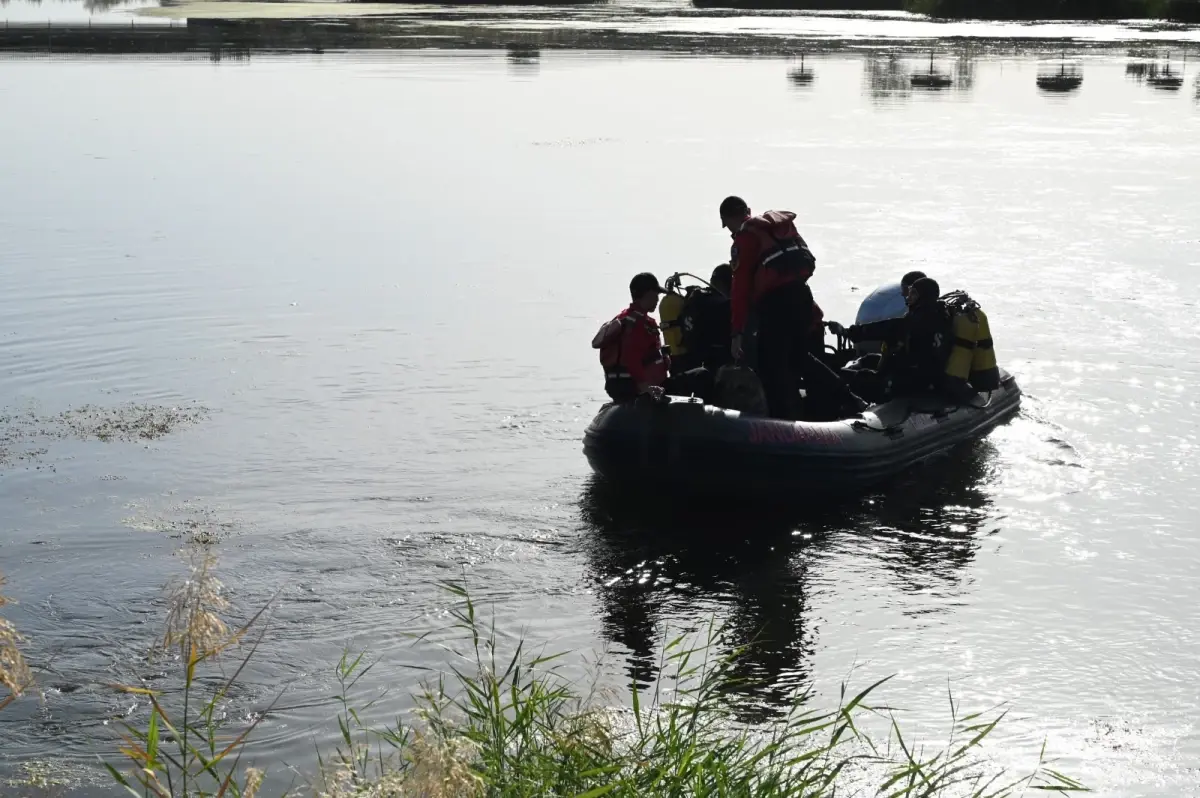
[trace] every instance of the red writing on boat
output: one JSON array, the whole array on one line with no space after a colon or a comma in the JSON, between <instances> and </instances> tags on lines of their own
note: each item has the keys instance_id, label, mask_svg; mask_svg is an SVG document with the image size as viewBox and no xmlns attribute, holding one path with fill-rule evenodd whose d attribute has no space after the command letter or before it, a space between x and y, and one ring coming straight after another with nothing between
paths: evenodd
<instances>
[{"instance_id":1,"label":"red writing on boat","mask_svg":"<svg viewBox=\"0 0 1200 798\"><path fill-rule=\"evenodd\" d=\"M837 444L840 439L836 431L824 427L801 424L787 424L776 422L757 421L751 422L749 434L750 442L754 444L774 443L779 444L796 444L800 443L813 444Z\"/></svg>"}]
</instances>

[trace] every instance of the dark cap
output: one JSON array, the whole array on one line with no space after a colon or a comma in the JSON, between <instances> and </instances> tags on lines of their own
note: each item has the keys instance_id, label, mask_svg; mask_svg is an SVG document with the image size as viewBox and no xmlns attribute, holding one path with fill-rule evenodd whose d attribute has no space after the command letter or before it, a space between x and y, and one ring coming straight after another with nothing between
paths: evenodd
<instances>
[{"instance_id":1,"label":"dark cap","mask_svg":"<svg viewBox=\"0 0 1200 798\"><path fill-rule=\"evenodd\" d=\"M919 271L910 271L903 276L900 282L900 285L902 290L909 288L917 281L923 278L926 278L926 273Z\"/></svg>"},{"instance_id":2,"label":"dark cap","mask_svg":"<svg viewBox=\"0 0 1200 798\"><path fill-rule=\"evenodd\" d=\"M912 285L911 290L916 292L918 298L923 302L928 302L936 300L940 297L940 286L933 278L923 277L916 280Z\"/></svg>"},{"instance_id":3,"label":"dark cap","mask_svg":"<svg viewBox=\"0 0 1200 798\"><path fill-rule=\"evenodd\" d=\"M659 283L657 279L653 274L647 272L635 275L631 281L630 286L630 292L631 296L634 300L638 299L647 293L653 291L657 293L666 293Z\"/></svg>"}]
</instances>

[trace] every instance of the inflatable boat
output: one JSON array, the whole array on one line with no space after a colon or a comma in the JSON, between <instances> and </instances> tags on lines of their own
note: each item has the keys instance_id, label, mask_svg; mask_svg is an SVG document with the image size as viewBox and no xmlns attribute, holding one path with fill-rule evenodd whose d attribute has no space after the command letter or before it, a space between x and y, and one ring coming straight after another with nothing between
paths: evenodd
<instances>
[{"instance_id":1,"label":"inflatable boat","mask_svg":"<svg viewBox=\"0 0 1200 798\"><path fill-rule=\"evenodd\" d=\"M899 397L867 409L857 417L834 421L789 421L744 415L736 411L709 405L694 397L667 396L659 403L646 398L633 403L604 405L585 432L582 448L594 472L615 483L675 492L713 493L726 496L762 493L801 500L838 495L861 493L959 445L979 438L1018 413L1022 393L1014 378L1002 369L1000 387L958 405L939 395ZM870 311L858 314L861 321L904 311L889 297L872 294Z\"/></svg>"},{"instance_id":2,"label":"inflatable boat","mask_svg":"<svg viewBox=\"0 0 1200 798\"><path fill-rule=\"evenodd\" d=\"M736 411L714 407L692 397L666 397L662 403L608 404L602 408L584 434L584 452L593 470L612 482L663 487L674 491L717 492L727 495L759 492L799 498L860 492L889 479L964 442L978 438L1019 412L1021 392L1013 377L1004 372L999 390L977 395L974 402L955 406L936 396L898 398L867 410L857 418L825 422L794 422L743 415Z\"/></svg>"}]
</instances>

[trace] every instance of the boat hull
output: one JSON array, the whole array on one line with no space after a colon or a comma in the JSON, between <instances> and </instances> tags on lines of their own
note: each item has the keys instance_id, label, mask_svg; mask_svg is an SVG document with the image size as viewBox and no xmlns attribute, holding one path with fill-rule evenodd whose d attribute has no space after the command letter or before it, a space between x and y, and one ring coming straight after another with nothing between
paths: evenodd
<instances>
[{"instance_id":1,"label":"boat hull","mask_svg":"<svg viewBox=\"0 0 1200 798\"><path fill-rule=\"evenodd\" d=\"M961 444L980 438L1019 412L1021 392L1014 378L1004 373L1000 389L977 396L973 405L953 405L933 396L898 399L869 409L861 418L830 422L795 422L749 417L687 398L671 397L665 402L603 406L584 435L583 450L593 470L609 481L654 490L705 493L715 491L724 496L760 493L805 499L863 492Z\"/></svg>"}]
</instances>

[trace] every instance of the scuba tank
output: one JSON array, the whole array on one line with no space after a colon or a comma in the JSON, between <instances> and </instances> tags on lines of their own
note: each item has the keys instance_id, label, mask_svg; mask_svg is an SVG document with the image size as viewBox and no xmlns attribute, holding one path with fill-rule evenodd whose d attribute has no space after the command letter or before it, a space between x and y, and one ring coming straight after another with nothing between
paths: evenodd
<instances>
[{"instance_id":1,"label":"scuba tank","mask_svg":"<svg viewBox=\"0 0 1200 798\"><path fill-rule=\"evenodd\" d=\"M685 355L687 351L684 341L683 321L682 317L686 298L679 292L679 282L673 278L669 278L666 285L667 290L660 300L659 309L660 325L669 354L673 358Z\"/></svg>"},{"instance_id":2,"label":"scuba tank","mask_svg":"<svg viewBox=\"0 0 1200 798\"><path fill-rule=\"evenodd\" d=\"M988 321L978 303L962 291L954 291L944 296L939 300L946 308L951 320L952 341L945 369L945 376L952 380L968 383L975 391L986 392L998 389L1000 385L1000 378Z\"/></svg>"}]
</instances>

